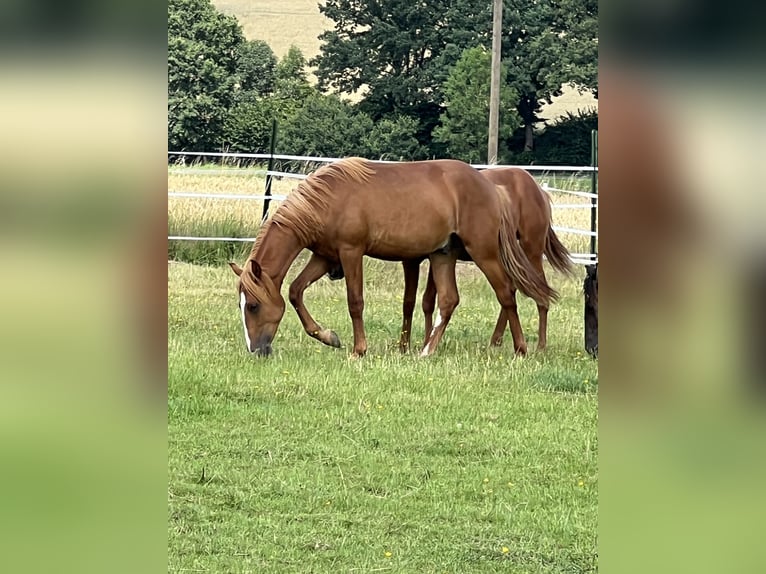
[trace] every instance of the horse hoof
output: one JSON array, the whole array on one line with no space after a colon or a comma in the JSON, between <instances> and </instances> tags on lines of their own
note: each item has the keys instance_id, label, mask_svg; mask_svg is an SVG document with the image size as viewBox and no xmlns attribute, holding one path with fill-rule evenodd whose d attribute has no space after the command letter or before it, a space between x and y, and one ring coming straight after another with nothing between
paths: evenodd
<instances>
[{"instance_id":1,"label":"horse hoof","mask_svg":"<svg viewBox=\"0 0 766 574\"><path fill-rule=\"evenodd\" d=\"M527 352L527 348L526 345L519 347L515 349L515 354L518 356L526 356Z\"/></svg>"},{"instance_id":2,"label":"horse hoof","mask_svg":"<svg viewBox=\"0 0 766 574\"><path fill-rule=\"evenodd\" d=\"M337 334L333 331L329 331L327 344L335 348L341 348L341 342Z\"/></svg>"}]
</instances>

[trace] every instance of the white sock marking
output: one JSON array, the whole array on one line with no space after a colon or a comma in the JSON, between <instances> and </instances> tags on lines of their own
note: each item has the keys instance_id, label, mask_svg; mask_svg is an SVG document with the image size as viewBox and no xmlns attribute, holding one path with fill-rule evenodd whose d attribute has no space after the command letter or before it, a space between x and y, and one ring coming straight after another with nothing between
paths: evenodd
<instances>
[{"instance_id":1,"label":"white sock marking","mask_svg":"<svg viewBox=\"0 0 766 574\"><path fill-rule=\"evenodd\" d=\"M429 338L429 342L428 342L423 350L423 354L428 354L430 349L431 343L433 341L433 337L437 328L443 322L441 314L438 314L435 322L432 329L431 334Z\"/></svg>"},{"instance_id":2,"label":"white sock marking","mask_svg":"<svg viewBox=\"0 0 766 574\"><path fill-rule=\"evenodd\" d=\"M240 292L240 304L241 312L244 334L247 346L248 351L252 353L251 343L246 324L245 313L246 302L246 298L244 292Z\"/></svg>"}]
</instances>

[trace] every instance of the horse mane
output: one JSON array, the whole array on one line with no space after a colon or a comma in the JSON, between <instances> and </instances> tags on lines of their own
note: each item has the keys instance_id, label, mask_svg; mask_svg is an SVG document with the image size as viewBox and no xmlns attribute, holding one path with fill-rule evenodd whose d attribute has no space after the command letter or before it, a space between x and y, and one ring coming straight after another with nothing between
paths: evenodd
<instances>
[{"instance_id":1,"label":"horse mane","mask_svg":"<svg viewBox=\"0 0 766 574\"><path fill-rule=\"evenodd\" d=\"M257 284L249 271L250 261L256 259L261 245L271 226L276 225L289 227L304 245L311 245L315 240L324 223L324 219L333 193L332 180L362 183L367 182L375 172L369 160L357 157L349 157L319 168L302 181L273 214L261 227L245 264L246 271L240 277L242 289L252 298L262 300L266 291L263 287Z\"/></svg>"},{"instance_id":2,"label":"horse mane","mask_svg":"<svg viewBox=\"0 0 766 574\"><path fill-rule=\"evenodd\" d=\"M333 194L333 181L366 183L375 172L368 160L357 157L349 157L321 167L300 183L275 212L271 219L274 224L287 226L297 235L300 242L306 245L312 244L324 223L330 200Z\"/></svg>"}]
</instances>

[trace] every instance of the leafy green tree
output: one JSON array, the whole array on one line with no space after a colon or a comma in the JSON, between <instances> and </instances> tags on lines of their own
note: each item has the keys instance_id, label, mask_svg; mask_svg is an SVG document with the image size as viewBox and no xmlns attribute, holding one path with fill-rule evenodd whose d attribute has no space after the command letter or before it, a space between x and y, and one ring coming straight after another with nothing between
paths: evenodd
<instances>
[{"instance_id":1,"label":"leafy green tree","mask_svg":"<svg viewBox=\"0 0 766 574\"><path fill-rule=\"evenodd\" d=\"M491 54L484 48L479 46L464 51L460 59L452 69L443 87L446 108L440 117L441 125L434 130L434 140L445 144L447 155L471 163L486 162L489 116L489 105L491 66ZM499 140L501 141L510 136L520 123L520 119L515 109L515 104L518 98L515 92L506 82L507 68L501 65L501 84L499 130Z\"/></svg>"},{"instance_id":2,"label":"leafy green tree","mask_svg":"<svg viewBox=\"0 0 766 574\"><path fill-rule=\"evenodd\" d=\"M375 120L397 114L410 116L420 122L418 137L420 142L429 146L432 153L443 151L431 138L443 109L444 95L442 88L450 70L465 49L478 45L489 47L491 39L491 3L487 0L379 0L373 3L350 0L327 0L319 10L335 24L319 37L323 42L320 55L311 63L318 66L316 73L322 88L333 88L342 93L353 93L365 89L360 108ZM527 149L533 149L534 126L538 123L541 106L561 93L561 85L572 82L584 89L594 90L596 85L597 31L597 5L595 0L507 0L504 4L502 55L508 67L508 82L518 95L517 109L525 126Z\"/></svg>"},{"instance_id":3,"label":"leafy green tree","mask_svg":"<svg viewBox=\"0 0 766 574\"><path fill-rule=\"evenodd\" d=\"M597 62L597 3L593 0L551 0L547 2L536 0L505 1L504 5L502 58L507 64L509 82L519 95L517 108L525 129L524 151L534 150L534 128L540 121L539 114L543 105L562 93L562 85L572 83L586 90L595 89Z\"/></svg>"},{"instance_id":4,"label":"leafy green tree","mask_svg":"<svg viewBox=\"0 0 766 574\"><path fill-rule=\"evenodd\" d=\"M271 98L278 102L275 108L279 110L278 119L283 120L292 117L305 102L308 97L317 92L316 88L312 87L307 78L306 59L297 47L291 46L285 56L280 60L275 69L275 86Z\"/></svg>"},{"instance_id":5,"label":"leafy green tree","mask_svg":"<svg viewBox=\"0 0 766 574\"><path fill-rule=\"evenodd\" d=\"M169 0L168 7L168 145L170 149L185 150L199 150L214 149L219 143L226 113L233 100L234 88L237 80L238 50L244 40L240 27L235 18L223 15L215 9L209 0Z\"/></svg>"},{"instance_id":6,"label":"leafy green tree","mask_svg":"<svg viewBox=\"0 0 766 574\"><path fill-rule=\"evenodd\" d=\"M274 119L282 120L278 99L269 97L246 99L240 102L231 109L226 118L224 126L223 137L225 147L230 151L234 152L255 153L268 151L271 137L272 123Z\"/></svg>"},{"instance_id":7,"label":"leafy green tree","mask_svg":"<svg viewBox=\"0 0 766 574\"><path fill-rule=\"evenodd\" d=\"M392 115L406 115L419 121L418 137L421 143L430 143L431 131L437 123L441 111L442 97L439 87L446 78L449 67L456 62L464 48L476 44L479 37L487 37L489 18L489 3L475 0L426 0L422 2L407 0L380 0L372 3L347 0L327 0L320 10L335 26L319 36L323 42L321 55L310 62L318 67L316 72L321 88L333 88L349 94L365 89L365 95L359 107L375 120Z\"/></svg>"},{"instance_id":8,"label":"leafy green tree","mask_svg":"<svg viewBox=\"0 0 766 574\"><path fill-rule=\"evenodd\" d=\"M268 44L260 40L248 40L239 45L237 67L239 82L239 89L242 93L253 92L259 96L264 96L269 94L274 90L276 77L277 58Z\"/></svg>"},{"instance_id":9,"label":"leafy green tree","mask_svg":"<svg viewBox=\"0 0 766 574\"><path fill-rule=\"evenodd\" d=\"M276 67L275 75L276 79L276 86L275 91L280 98L295 100L300 103L310 94L314 91L307 78L307 72L306 70L307 62L300 49L293 45L279 62Z\"/></svg>"},{"instance_id":10,"label":"leafy green tree","mask_svg":"<svg viewBox=\"0 0 766 574\"><path fill-rule=\"evenodd\" d=\"M546 126L545 130L536 137L535 160L541 163L571 165L589 165L591 160L591 131L598 128L598 117L595 109L591 109L575 113L569 112L555 121L552 125Z\"/></svg>"},{"instance_id":11,"label":"leafy green tree","mask_svg":"<svg viewBox=\"0 0 766 574\"><path fill-rule=\"evenodd\" d=\"M350 105L334 95L324 95L314 91L304 101L302 106L281 125L279 133L279 148L300 155L340 157L352 155L365 155L365 136L373 130L372 120L364 114L357 113Z\"/></svg>"},{"instance_id":12,"label":"leafy green tree","mask_svg":"<svg viewBox=\"0 0 766 574\"><path fill-rule=\"evenodd\" d=\"M225 125L224 136L225 144L231 151L257 152L267 149L271 136L272 122L276 119L279 124L279 145L286 151L291 149L283 146L282 128L291 122L296 114L304 105L309 97L319 93L307 82L306 61L299 49L292 46L282 60L275 64L272 79L273 89L265 95L253 90L238 92L236 105L229 112ZM307 147L307 141L305 137L301 144Z\"/></svg>"},{"instance_id":13,"label":"leafy green tree","mask_svg":"<svg viewBox=\"0 0 766 574\"><path fill-rule=\"evenodd\" d=\"M598 94L598 0L559 0L558 8L554 22L554 27L558 32L565 46L565 52L567 56L565 82L570 83L582 90Z\"/></svg>"},{"instance_id":14,"label":"leafy green tree","mask_svg":"<svg viewBox=\"0 0 766 574\"><path fill-rule=\"evenodd\" d=\"M375 122L374 126L364 139L365 143L365 156L371 159L395 160L404 161L424 159L428 157L426 148L420 144L417 138L418 123L415 119L405 116L398 116L391 118L385 118Z\"/></svg>"}]
</instances>

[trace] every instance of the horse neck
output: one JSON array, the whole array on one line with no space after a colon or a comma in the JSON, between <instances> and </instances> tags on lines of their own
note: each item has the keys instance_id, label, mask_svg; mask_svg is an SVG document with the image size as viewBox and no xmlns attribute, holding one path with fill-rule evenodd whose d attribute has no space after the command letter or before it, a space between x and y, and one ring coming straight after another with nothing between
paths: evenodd
<instances>
[{"instance_id":1,"label":"horse neck","mask_svg":"<svg viewBox=\"0 0 766 574\"><path fill-rule=\"evenodd\" d=\"M252 254L251 258L256 260L273 281L277 289L281 288L284 278L292 263L305 246L301 244L294 233L280 225L270 225L259 244L257 251Z\"/></svg>"}]
</instances>

